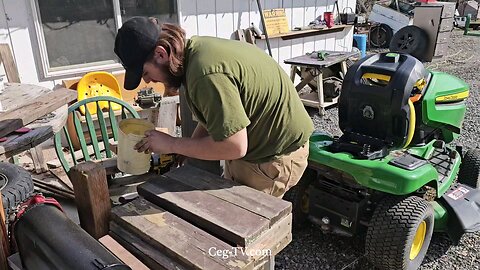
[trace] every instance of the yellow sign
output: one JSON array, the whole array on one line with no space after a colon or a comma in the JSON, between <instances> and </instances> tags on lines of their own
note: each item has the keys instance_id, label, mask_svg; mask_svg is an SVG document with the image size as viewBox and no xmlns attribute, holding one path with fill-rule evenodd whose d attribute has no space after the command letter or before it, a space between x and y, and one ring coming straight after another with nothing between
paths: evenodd
<instances>
[{"instance_id":1,"label":"yellow sign","mask_svg":"<svg viewBox=\"0 0 480 270\"><path fill-rule=\"evenodd\" d=\"M268 10L263 10L263 14L265 19L265 24L267 32L270 37L270 35L272 36L284 33L288 33L290 30L289 31L288 21L286 16L285 9L272 9Z\"/></svg>"}]
</instances>

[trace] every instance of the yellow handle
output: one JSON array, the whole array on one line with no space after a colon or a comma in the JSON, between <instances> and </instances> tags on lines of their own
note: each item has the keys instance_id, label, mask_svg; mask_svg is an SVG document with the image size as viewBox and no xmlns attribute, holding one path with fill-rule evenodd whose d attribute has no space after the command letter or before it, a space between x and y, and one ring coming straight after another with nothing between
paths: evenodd
<instances>
[{"instance_id":1,"label":"yellow handle","mask_svg":"<svg viewBox=\"0 0 480 270\"><path fill-rule=\"evenodd\" d=\"M365 73L362 75L362 79L373 79L385 81L389 82L391 78L391 76L382 74L372 73Z\"/></svg>"},{"instance_id":2,"label":"yellow handle","mask_svg":"<svg viewBox=\"0 0 480 270\"><path fill-rule=\"evenodd\" d=\"M412 101L409 98L408 103L410 110L410 118L407 136L407 140L404 146L405 149L411 142L412 141L415 129L416 121L416 115L414 106Z\"/></svg>"}]
</instances>

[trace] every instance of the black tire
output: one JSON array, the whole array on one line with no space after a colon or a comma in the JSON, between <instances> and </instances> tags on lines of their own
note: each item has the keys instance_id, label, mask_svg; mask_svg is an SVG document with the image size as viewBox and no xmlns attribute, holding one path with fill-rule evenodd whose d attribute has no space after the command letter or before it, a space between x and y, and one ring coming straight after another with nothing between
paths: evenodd
<instances>
[{"instance_id":1,"label":"black tire","mask_svg":"<svg viewBox=\"0 0 480 270\"><path fill-rule=\"evenodd\" d=\"M393 31L391 27L385 24L379 24L371 27L369 33L369 42L371 47L378 48L388 48L389 45L393 35Z\"/></svg>"},{"instance_id":2,"label":"black tire","mask_svg":"<svg viewBox=\"0 0 480 270\"><path fill-rule=\"evenodd\" d=\"M12 209L29 197L33 194L34 190L34 186L33 181L29 172L22 168L16 165L4 162L0 162L0 188L2 196L4 210L7 217L9 215Z\"/></svg>"},{"instance_id":3,"label":"black tire","mask_svg":"<svg viewBox=\"0 0 480 270\"><path fill-rule=\"evenodd\" d=\"M424 30L416 26L410 25L400 29L400 30L396 32L392 39L390 43L389 50L392 52L396 52L409 54L422 61L428 48L428 44L429 42L427 34Z\"/></svg>"},{"instance_id":4,"label":"black tire","mask_svg":"<svg viewBox=\"0 0 480 270\"><path fill-rule=\"evenodd\" d=\"M461 183L477 189L480 188L480 149L469 149L465 154L462 160L459 171L458 177L458 181Z\"/></svg>"},{"instance_id":5,"label":"black tire","mask_svg":"<svg viewBox=\"0 0 480 270\"><path fill-rule=\"evenodd\" d=\"M307 225L309 206L308 202L309 196L308 187L316 177L316 173L314 170L307 168L305 172L299 182L288 190L283 197L283 199L292 203L293 227L298 229L303 228Z\"/></svg>"},{"instance_id":6,"label":"black tire","mask_svg":"<svg viewBox=\"0 0 480 270\"><path fill-rule=\"evenodd\" d=\"M419 267L425 256L432 237L434 224L434 214L433 207L426 201L420 197L413 196L405 198L388 197L379 202L373 214L367 233L365 245L366 256L374 265L381 269L394 269L399 270L416 269ZM417 253L412 251L412 247L417 231L421 232L420 228L424 228L424 237L418 239L423 239L423 243L419 242ZM412 259L409 257L413 254L418 254Z\"/></svg>"}]
</instances>

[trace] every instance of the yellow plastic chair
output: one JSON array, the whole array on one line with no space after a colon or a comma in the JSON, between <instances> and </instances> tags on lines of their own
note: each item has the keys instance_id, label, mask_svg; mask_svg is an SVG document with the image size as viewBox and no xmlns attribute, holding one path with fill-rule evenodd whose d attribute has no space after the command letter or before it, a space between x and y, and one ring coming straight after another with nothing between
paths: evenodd
<instances>
[{"instance_id":1,"label":"yellow plastic chair","mask_svg":"<svg viewBox=\"0 0 480 270\"><path fill-rule=\"evenodd\" d=\"M117 80L111 73L101 71L99 72L92 72L88 73L82 77L78 83L77 88L78 96L77 100L80 101L89 98L99 96L108 96L116 98L122 100L121 88ZM92 114L97 114L97 105L93 104L87 104L89 112ZM100 109L109 109L109 102L101 101L99 105ZM123 107L115 103L110 103L113 110L119 110ZM85 108L80 106L80 112L85 116Z\"/></svg>"}]
</instances>

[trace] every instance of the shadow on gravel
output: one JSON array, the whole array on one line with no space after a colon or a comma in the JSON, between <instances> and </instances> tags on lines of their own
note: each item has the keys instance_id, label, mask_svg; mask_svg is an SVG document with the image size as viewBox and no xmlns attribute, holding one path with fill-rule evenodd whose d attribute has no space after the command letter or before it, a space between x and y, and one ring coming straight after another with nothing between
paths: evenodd
<instances>
[{"instance_id":1,"label":"shadow on gravel","mask_svg":"<svg viewBox=\"0 0 480 270\"><path fill-rule=\"evenodd\" d=\"M287 270L294 269L312 269L359 270L368 270L375 269L373 265L369 263L364 254L364 241L365 235L361 235L351 238L328 234L323 234L318 227L310 224L306 228L293 230L293 241L276 257L276 262L275 269L283 269ZM434 234L430 247L423 264L428 264L444 256L452 243L446 234Z\"/></svg>"}]
</instances>

